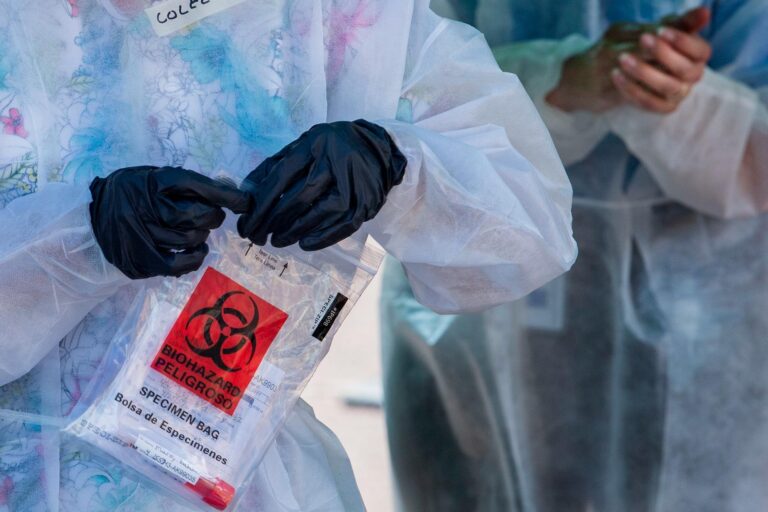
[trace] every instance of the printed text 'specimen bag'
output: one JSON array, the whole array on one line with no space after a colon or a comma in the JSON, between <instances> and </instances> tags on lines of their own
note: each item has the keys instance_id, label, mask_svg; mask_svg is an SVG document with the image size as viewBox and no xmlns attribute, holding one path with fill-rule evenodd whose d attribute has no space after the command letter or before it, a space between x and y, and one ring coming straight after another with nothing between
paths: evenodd
<instances>
[{"instance_id":1,"label":"printed text 'specimen bag'","mask_svg":"<svg viewBox=\"0 0 768 512\"><path fill-rule=\"evenodd\" d=\"M323 251L308 254L297 247L282 249L253 246L230 231L222 230L210 238L211 253L203 269L179 279L160 279L138 298L132 313L128 316L66 431L100 448L201 510L234 508L238 490L244 486L322 358L327 353L331 338L378 268L384 253L353 238Z\"/></svg>"}]
</instances>

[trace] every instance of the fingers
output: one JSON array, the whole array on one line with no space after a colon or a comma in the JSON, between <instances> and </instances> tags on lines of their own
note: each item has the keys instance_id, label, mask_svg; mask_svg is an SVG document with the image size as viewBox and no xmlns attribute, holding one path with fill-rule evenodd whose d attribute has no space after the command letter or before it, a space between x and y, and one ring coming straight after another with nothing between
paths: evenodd
<instances>
[{"instance_id":1,"label":"fingers","mask_svg":"<svg viewBox=\"0 0 768 512\"><path fill-rule=\"evenodd\" d=\"M665 40L650 34L644 34L641 38L641 46L647 51L658 64L667 70L674 76L688 83L694 83L702 78L704 71L704 64L695 62L685 55L677 51Z\"/></svg>"},{"instance_id":2,"label":"fingers","mask_svg":"<svg viewBox=\"0 0 768 512\"><path fill-rule=\"evenodd\" d=\"M218 228L224 221L226 217L224 210L216 206L212 206L199 202L188 200L175 200L171 199L166 196L162 196L157 200L155 205L159 219L165 227L173 228L181 230L187 230L202 229L213 230Z\"/></svg>"},{"instance_id":3,"label":"fingers","mask_svg":"<svg viewBox=\"0 0 768 512\"><path fill-rule=\"evenodd\" d=\"M243 213L249 211L252 199L250 194L220 182L219 181L209 180L203 188L198 190L201 194L208 204L227 209L237 214Z\"/></svg>"},{"instance_id":4,"label":"fingers","mask_svg":"<svg viewBox=\"0 0 768 512\"><path fill-rule=\"evenodd\" d=\"M619 63L624 74L635 81L640 83L662 98L668 98L672 99L684 97L688 87L687 84L628 53L622 53L619 58Z\"/></svg>"},{"instance_id":5,"label":"fingers","mask_svg":"<svg viewBox=\"0 0 768 512\"><path fill-rule=\"evenodd\" d=\"M252 187L253 203L251 211L241 216L238 222L238 231L241 236L249 239L258 245L265 245L267 234L266 230L267 216L275 209L283 195L294 187L300 184L307 175L313 161L311 148L299 148L294 151L287 153L280 159L272 158L264 162L255 172L265 176L258 184L252 183L248 185ZM266 170L262 169L262 165L269 168Z\"/></svg>"},{"instance_id":6,"label":"fingers","mask_svg":"<svg viewBox=\"0 0 768 512\"><path fill-rule=\"evenodd\" d=\"M702 62L706 63L711 58L712 50L708 42L698 35L686 33L673 28L665 27L659 28L659 36L670 44L675 49L695 62Z\"/></svg>"},{"instance_id":7,"label":"fingers","mask_svg":"<svg viewBox=\"0 0 768 512\"><path fill-rule=\"evenodd\" d=\"M711 56L711 47L704 39L695 33L709 22L709 11L705 9L695 9L679 17L664 20L666 26L659 29L658 36L646 32L640 37L641 57L625 52L620 55L619 60L620 70L613 70L611 78L616 88L625 100L640 108L659 113L669 113L675 110L679 104L687 95L692 85L701 79L705 71L706 63Z\"/></svg>"},{"instance_id":8,"label":"fingers","mask_svg":"<svg viewBox=\"0 0 768 512\"><path fill-rule=\"evenodd\" d=\"M356 232L363 223L362 219L355 216L352 217L345 221L334 225L326 229L303 238L299 243L301 248L306 251L314 251L323 249L331 246L347 238Z\"/></svg>"},{"instance_id":9,"label":"fingers","mask_svg":"<svg viewBox=\"0 0 768 512\"><path fill-rule=\"evenodd\" d=\"M287 231L294 225L295 221L311 211L323 206L316 204L331 193L334 186L333 175L330 168L331 162L324 158L320 161L314 161L306 181L298 183L294 188L284 194L275 208L269 215L269 220L261 225L258 232L273 233L272 244L280 243L280 237L275 238L274 233L280 234ZM284 243L278 247L286 246L296 242L297 238L289 243Z\"/></svg>"},{"instance_id":10,"label":"fingers","mask_svg":"<svg viewBox=\"0 0 768 512\"><path fill-rule=\"evenodd\" d=\"M201 174L181 168L166 168L158 169L154 176L160 194L176 199L186 199L199 201L209 205L224 207L236 213L248 211L251 199L249 194L222 182L211 179Z\"/></svg>"},{"instance_id":11,"label":"fingers","mask_svg":"<svg viewBox=\"0 0 768 512\"><path fill-rule=\"evenodd\" d=\"M261 246L265 245L267 241L267 233L261 232L257 233L256 229L259 226L258 219L255 215L248 214L244 214L237 220L237 228L239 236L250 240L254 244Z\"/></svg>"},{"instance_id":12,"label":"fingers","mask_svg":"<svg viewBox=\"0 0 768 512\"><path fill-rule=\"evenodd\" d=\"M317 202L304 215L298 218L289 226L284 230L274 230L271 242L275 247L286 247L294 244L313 233L336 224L348 213L349 207L341 198L338 194L332 193Z\"/></svg>"},{"instance_id":13,"label":"fingers","mask_svg":"<svg viewBox=\"0 0 768 512\"><path fill-rule=\"evenodd\" d=\"M259 185L264 178L269 174L270 169L287 155L298 148L302 144L306 141L309 132L305 132L297 139L284 147L277 153L268 158L252 172L248 175L241 188L250 191Z\"/></svg>"},{"instance_id":14,"label":"fingers","mask_svg":"<svg viewBox=\"0 0 768 512\"><path fill-rule=\"evenodd\" d=\"M147 230L156 246L164 250L184 250L196 247L204 244L210 235L210 231L205 229L187 230L179 230L151 224L147 226Z\"/></svg>"},{"instance_id":15,"label":"fingers","mask_svg":"<svg viewBox=\"0 0 768 512\"><path fill-rule=\"evenodd\" d=\"M699 7L692 9L679 16L674 16L667 19L663 20L664 24L685 32L691 33L698 32L708 25L711 19L711 10L706 7Z\"/></svg>"},{"instance_id":16,"label":"fingers","mask_svg":"<svg viewBox=\"0 0 768 512\"><path fill-rule=\"evenodd\" d=\"M129 256L118 267L132 279L139 279L151 276L173 276L177 277L196 270L201 267L209 251L207 244L192 246L178 252L179 248L163 247L164 244L157 244L150 240L153 236L147 232L133 234L144 241L141 258L133 258Z\"/></svg>"},{"instance_id":17,"label":"fingers","mask_svg":"<svg viewBox=\"0 0 768 512\"><path fill-rule=\"evenodd\" d=\"M206 243L197 247L181 252L168 252L162 255L165 267L165 273L161 275L178 277L197 270L201 267L210 249Z\"/></svg>"},{"instance_id":18,"label":"fingers","mask_svg":"<svg viewBox=\"0 0 768 512\"><path fill-rule=\"evenodd\" d=\"M607 40L614 44L626 43L627 44L632 44L636 43L643 33L654 31L656 26L651 24L621 22L610 25L603 35L603 40Z\"/></svg>"},{"instance_id":19,"label":"fingers","mask_svg":"<svg viewBox=\"0 0 768 512\"><path fill-rule=\"evenodd\" d=\"M678 102L672 99L658 97L627 77L621 70L615 69L612 73L612 79L616 88L626 101L642 109L658 113L671 113L677 108Z\"/></svg>"}]
</instances>

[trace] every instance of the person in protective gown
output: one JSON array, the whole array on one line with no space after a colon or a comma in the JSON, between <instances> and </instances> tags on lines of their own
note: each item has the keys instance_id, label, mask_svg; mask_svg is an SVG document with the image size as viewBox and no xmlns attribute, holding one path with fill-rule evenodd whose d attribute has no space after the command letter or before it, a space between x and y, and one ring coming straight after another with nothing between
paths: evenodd
<instances>
[{"instance_id":1,"label":"person in protective gown","mask_svg":"<svg viewBox=\"0 0 768 512\"><path fill-rule=\"evenodd\" d=\"M763 0L582 0L569 2L492 0L455 1L452 15L484 30L502 69L516 73L532 97L554 139L574 189L574 232L580 255L572 271L521 301L472 315L440 316L415 301L398 265L388 266L382 302L386 413L394 470L405 511L645 512L752 512L768 509L768 371L768 218L763 213L768 207L768 4Z\"/></svg>"},{"instance_id":2,"label":"person in protective gown","mask_svg":"<svg viewBox=\"0 0 768 512\"><path fill-rule=\"evenodd\" d=\"M548 132L517 77L500 71L484 39L474 28L436 17L425 0L247 0L164 37L156 36L142 0L0 0L0 361L0 511L186 510L129 469L60 433L94 375L102 355L140 290L199 268L207 253L207 236L225 221L225 208L240 214L237 231L257 244L291 245L317 251L349 236L373 237L407 267L415 294L429 307L456 312L504 303L533 290L571 267L576 252L570 226L571 188ZM348 460L337 440L302 402L295 408L259 467L239 509L266 511L348 511L364 509ZM211 177L223 172L243 185L239 190Z\"/></svg>"}]
</instances>

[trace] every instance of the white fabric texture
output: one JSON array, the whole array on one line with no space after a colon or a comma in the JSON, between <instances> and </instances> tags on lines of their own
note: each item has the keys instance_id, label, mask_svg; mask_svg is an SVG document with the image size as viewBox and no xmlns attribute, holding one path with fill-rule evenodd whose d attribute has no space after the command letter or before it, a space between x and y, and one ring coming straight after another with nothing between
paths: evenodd
<instances>
[{"instance_id":1,"label":"white fabric texture","mask_svg":"<svg viewBox=\"0 0 768 512\"><path fill-rule=\"evenodd\" d=\"M410 159L405 181L393 191L380 216L364 228L407 265L424 303L442 310L474 309L517 297L567 269L576 255L570 232L570 186L548 134L517 79L500 72L480 34L462 25L443 22L428 10L427 1L313 0L249 0L167 38L156 38L143 14L144 0L33 0L24 3L0 0L0 131L0 282L3 292L0 302L0 384L25 374L61 341L59 369L41 363L23 378L0 387L0 418L6 419L3 440L29 437L29 442L0 444L1 452L23 462L24 471L8 472L4 500L12 509L79 510L173 510L168 498L158 495L118 466L71 442L44 452L24 423L54 425L71 412L92 376L105 346L120 325L137 286L153 286L153 280L131 284L103 259L89 227L87 186L93 178L130 165L175 165L214 175L219 169L239 178L315 123L362 117L386 125ZM363 507L341 445L303 408L290 419L255 484L262 510L357 510ZM59 467L61 488L52 483ZM36 492L44 480L50 492Z\"/></svg>"},{"instance_id":2,"label":"white fabric texture","mask_svg":"<svg viewBox=\"0 0 768 512\"><path fill-rule=\"evenodd\" d=\"M702 81L694 86L691 93L674 113L666 116L639 111L630 107L622 107L605 114L613 132L623 139L629 148L644 164L668 196L694 209L717 217L728 218L750 216L768 210L768 174L765 169L766 148L768 144L768 109L755 90L715 71L707 70Z\"/></svg>"},{"instance_id":3,"label":"white fabric texture","mask_svg":"<svg viewBox=\"0 0 768 512\"><path fill-rule=\"evenodd\" d=\"M0 300L0 323L4 340L18 342L23 349L7 350L0 363L0 386L31 370L67 333L71 331L94 306L114 293L120 285L127 283L128 279L105 260L91 230L88 209L91 194L85 186L58 184L49 185L39 193L19 198L0 212L0 225L8 227L0 244L0 281L5 292Z\"/></svg>"},{"instance_id":4,"label":"white fabric texture","mask_svg":"<svg viewBox=\"0 0 768 512\"><path fill-rule=\"evenodd\" d=\"M660 512L749 512L768 509L768 492L763 475L768 472L768 343L768 215L765 211L766 145L765 105L768 82L768 11L765 0L686 0L449 0L457 16L482 28L493 44L503 69L517 73L550 128L574 189L573 224L580 258L566 275L522 300L472 315L437 315L420 305L398 265L390 265L381 303L387 421L394 471L405 511L477 510L507 512L617 511ZM626 107L604 114L558 112L542 100L557 82L564 57L597 41L609 24L629 21L650 23L698 5L712 8L712 23L701 33L714 49L707 74L673 115L661 116Z\"/></svg>"},{"instance_id":5,"label":"white fabric texture","mask_svg":"<svg viewBox=\"0 0 768 512\"><path fill-rule=\"evenodd\" d=\"M561 157L566 165L581 161L610 133L616 134L641 161L668 197L704 213L723 218L730 218L754 215L768 209L768 191L762 157L768 144L768 110L758 91L710 68L676 111L669 115L646 112L632 106L623 106L598 114L584 111L564 112L549 104L544 97L559 83L561 66L567 58L588 48L593 42L580 34L560 40L541 40L502 46L494 50L503 68L520 76L550 130ZM723 33L715 43L733 45L733 41L724 40L740 24L750 23L750 14L765 7L758 2L751 2L725 27L718 29Z\"/></svg>"},{"instance_id":6,"label":"white fabric texture","mask_svg":"<svg viewBox=\"0 0 768 512\"><path fill-rule=\"evenodd\" d=\"M476 310L519 298L571 267L576 253L570 230L571 190L546 130L516 76L500 73L482 35L468 27L430 15L415 20L413 39L426 38L418 53L412 51L402 93L400 122L384 122L410 161L405 179L385 206L380 218L373 221L372 235L395 257L402 261L419 301L441 313ZM473 76L472 81L461 81L463 76Z\"/></svg>"},{"instance_id":7,"label":"white fabric texture","mask_svg":"<svg viewBox=\"0 0 768 512\"><path fill-rule=\"evenodd\" d=\"M565 112L549 104L545 99L548 93L560 82L562 66L568 58L585 50L594 43L580 34L574 34L561 41L555 40L541 40L505 45L494 48L494 54L502 68L517 75L525 80L525 87L535 104L553 138L559 154L566 165L581 160L591 152L600 141L608 135L610 127L606 119L602 116L586 111Z\"/></svg>"}]
</instances>

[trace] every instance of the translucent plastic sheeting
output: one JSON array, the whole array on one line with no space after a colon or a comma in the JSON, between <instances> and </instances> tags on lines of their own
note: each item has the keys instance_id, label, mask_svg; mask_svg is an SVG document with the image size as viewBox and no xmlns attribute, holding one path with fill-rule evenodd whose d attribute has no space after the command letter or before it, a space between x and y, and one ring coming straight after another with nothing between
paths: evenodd
<instances>
[{"instance_id":1,"label":"translucent plastic sheeting","mask_svg":"<svg viewBox=\"0 0 768 512\"><path fill-rule=\"evenodd\" d=\"M256 247L229 231L210 240L212 251L207 264L198 271L178 279L165 279L137 301L137 309L127 316L86 396L80 401L67 431L106 451L144 474L148 479L185 498L202 509L232 509L306 383L330 347L331 339L377 270L384 253L351 239L320 253L306 253L297 248Z\"/></svg>"},{"instance_id":2,"label":"translucent plastic sheeting","mask_svg":"<svg viewBox=\"0 0 768 512\"><path fill-rule=\"evenodd\" d=\"M764 0L734 2L675 0L573 1L449 0L457 16L484 30L503 69L518 74L553 136L574 189L574 233L581 254L571 272L519 302L472 316L439 316L420 306L397 270L390 270L383 301L387 416L396 475L407 511L484 510L539 512L747 512L768 509L765 480L768 445L766 357L768 281L765 155L768 130L766 28L768 13ZM701 5L712 7L713 21L701 34L713 46L709 69L677 111L669 115L648 114L628 105L603 113L559 111L544 100L560 79L563 61L593 45L612 22L655 22L667 15Z\"/></svg>"},{"instance_id":3,"label":"translucent plastic sheeting","mask_svg":"<svg viewBox=\"0 0 768 512\"><path fill-rule=\"evenodd\" d=\"M51 382L60 381L59 407L64 415L73 412L140 290L123 291L128 281L103 258L90 230L88 182L127 165L180 166L212 175L221 169L241 179L263 160L316 123L363 118L384 125L409 159L405 181L393 190L379 216L363 228L405 265L424 302L445 311L474 309L519 297L570 266L576 254L570 231L570 186L546 129L518 80L499 71L480 32L433 16L425 0L249 0L163 39L156 36L143 12L143 0L31 0L27 2L0 0L0 129L0 278L1 382L11 386L2 398L3 417L57 424L60 419L17 417L18 413L39 415L47 399L40 391ZM265 456L256 497L265 510L326 510L363 508L343 449L305 407L299 407ZM101 457L80 447L61 452L88 469L80 483L104 482L104 487L70 486L68 472L62 472L62 509L148 509L150 491L133 486L127 468L101 464ZM20 384L11 382L29 372L62 342L58 377L37 369ZM325 497L315 503L308 493Z\"/></svg>"}]
</instances>

